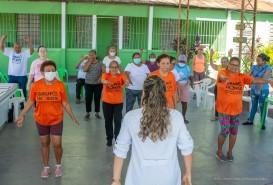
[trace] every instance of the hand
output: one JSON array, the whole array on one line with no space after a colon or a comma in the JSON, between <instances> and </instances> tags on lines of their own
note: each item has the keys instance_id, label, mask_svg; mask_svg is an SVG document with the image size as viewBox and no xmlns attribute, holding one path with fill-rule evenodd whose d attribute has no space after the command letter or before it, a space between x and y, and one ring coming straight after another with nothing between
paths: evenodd
<instances>
[{"instance_id":1,"label":"hand","mask_svg":"<svg viewBox=\"0 0 273 185\"><path fill-rule=\"evenodd\" d=\"M30 42L29 38L30 37L26 36L25 35L24 40L27 44L28 43Z\"/></svg>"},{"instance_id":2,"label":"hand","mask_svg":"<svg viewBox=\"0 0 273 185\"><path fill-rule=\"evenodd\" d=\"M30 85L27 85L26 88L27 91L30 91Z\"/></svg>"},{"instance_id":3,"label":"hand","mask_svg":"<svg viewBox=\"0 0 273 185\"><path fill-rule=\"evenodd\" d=\"M219 77L221 81L228 81L230 79L224 75L220 75L220 77Z\"/></svg>"},{"instance_id":4,"label":"hand","mask_svg":"<svg viewBox=\"0 0 273 185\"><path fill-rule=\"evenodd\" d=\"M121 185L121 183L119 182L112 182L112 184L110 185Z\"/></svg>"},{"instance_id":5,"label":"hand","mask_svg":"<svg viewBox=\"0 0 273 185\"><path fill-rule=\"evenodd\" d=\"M76 119L77 118L72 119L72 121L73 121L75 125L79 126L79 124L77 120Z\"/></svg>"},{"instance_id":6,"label":"hand","mask_svg":"<svg viewBox=\"0 0 273 185\"><path fill-rule=\"evenodd\" d=\"M182 178L183 185L192 185L191 178L191 174L184 174Z\"/></svg>"},{"instance_id":7,"label":"hand","mask_svg":"<svg viewBox=\"0 0 273 185\"><path fill-rule=\"evenodd\" d=\"M129 80L126 80L124 84L125 87L128 87L130 83Z\"/></svg>"},{"instance_id":8,"label":"hand","mask_svg":"<svg viewBox=\"0 0 273 185\"><path fill-rule=\"evenodd\" d=\"M24 117L23 116L19 116L21 117L18 117L16 121L17 125L17 127L20 127L18 128L22 127L24 121Z\"/></svg>"},{"instance_id":9,"label":"hand","mask_svg":"<svg viewBox=\"0 0 273 185\"><path fill-rule=\"evenodd\" d=\"M140 52L141 53L143 53L143 49L141 47Z\"/></svg>"},{"instance_id":10,"label":"hand","mask_svg":"<svg viewBox=\"0 0 273 185\"><path fill-rule=\"evenodd\" d=\"M162 48L162 53L165 54L166 54L166 48Z\"/></svg>"},{"instance_id":11,"label":"hand","mask_svg":"<svg viewBox=\"0 0 273 185\"><path fill-rule=\"evenodd\" d=\"M228 57L232 57L233 49L230 49L228 52Z\"/></svg>"},{"instance_id":12,"label":"hand","mask_svg":"<svg viewBox=\"0 0 273 185\"><path fill-rule=\"evenodd\" d=\"M214 50L212 48L210 51L210 57L212 58L214 54Z\"/></svg>"},{"instance_id":13,"label":"hand","mask_svg":"<svg viewBox=\"0 0 273 185\"><path fill-rule=\"evenodd\" d=\"M3 33L1 39L2 40L6 39L7 35L8 34Z\"/></svg>"}]
</instances>

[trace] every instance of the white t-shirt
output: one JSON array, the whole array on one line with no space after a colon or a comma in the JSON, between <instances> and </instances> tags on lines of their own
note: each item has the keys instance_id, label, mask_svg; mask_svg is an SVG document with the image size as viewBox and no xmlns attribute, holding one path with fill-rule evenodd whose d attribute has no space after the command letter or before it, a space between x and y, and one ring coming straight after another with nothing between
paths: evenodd
<instances>
[{"instance_id":1,"label":"white t-shirt","mask_svg":"<svg viewBox=\"0 0 273 185\"><path fill-rule=\"evenodd\" d=\"M176 82L180 80L180 77L178 73L174 68L171 72L174 74L175 78L175 80Z\"/></svg>"},{"instance_id":2,"label":"white t-shirt","mask_svg":"<svg viewBox=\"0 0 273 185\"><path fill-rule=\"evenodd\" d=\"M15 53L14 49L6 48L4 48L4 50L3 54L9 57L9 64L8 71L8 75L19 76L26 76L27 74L27 59L31 57L30 51L29 49L27 50L22 51L19 54Z\"/></svg>"},{"instance_id":3,"label":"white t-shirt","mask_svg":"<svg viewBox=\"0 0 273 185\"><path fill-rule=\"evenodd\" d=\"M133 84L134 85L130 84L128 87L128 89L135 90L142 90L144 82L147 77L147 76L150 72L150 71L147 66L148 65L142 64L140 67L134 64L134 63L130 63L126 65L125 72L130 72L129 76L131 81Z\"/></svg>"},{"instance_id":4,"label":"white t-shirt","mask_svg":"<svg viewBox=\"0 0 273 185\"><path fill-rule=\"evenodd\" d=\"M83 68L86 63L88 60L83 60L80 64L78 70L78 80L80 78L85 79L86 77L86 72L83 71Z\"/></svg>"},{"instance_id":5,"label":"white t-shirt","mask_svg":"<svg viewBox=\"0 0 273 185\"><path fill-rule=\"evenodd\" d=\"M117 55L115 59L111 59L107 56L105 57L104 58L102 62L105 66L106 67L106 71L108 74L109 70L109 66L111 62L111 61L115 60L116 61L120 64L121 64L121 61L119 57Z\"/></svg>"}]
</instances>

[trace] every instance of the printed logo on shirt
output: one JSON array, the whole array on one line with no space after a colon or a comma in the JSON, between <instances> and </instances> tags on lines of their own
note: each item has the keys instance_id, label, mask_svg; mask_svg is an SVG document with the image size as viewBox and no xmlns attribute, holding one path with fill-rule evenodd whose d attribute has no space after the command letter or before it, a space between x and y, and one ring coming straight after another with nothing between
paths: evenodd
<instances>
[{"instance_id":1,"label":"printed logo on shirt","mask_svg":"<svg viewBox=\"0 0 273 185\"><path fill-rule=\"evenodd\" d=\"M121 89L121 82L116 82L108 86L107 87L107 91L112 92L119 92Z\"/></svg>"},{"instance_id":2,"label":"printed logo on shirt","mask_svg":"<svg viewBox=\"0 0 273 185\"><path fill-rule=\"evenodd\" d=\"M21 64L22 59L22 55L12 55L12 63L15 64Z\"/></svg>"},{"instance_id":3,"label":"printed logo on shirt","mask_svg":"<svg viewBox=\"0 0 273 185\"><path fill-rule=\"evenodd\" d=\"M57 102L61 101L61 98L58 92L57 91L53 91L51 92L38 92L36 96L36 101L40 103L45 102Z\"/></svg>"},{"instance_id":4,"label":"printed logo on shirt","mask_svg":"<svg viewBox=\"0 0 273 185\"><path fill-rule=\"evenodd\" d=\"M241 82L229 82L226 84L226 88L225 92L231 94L241 94L242 92L243 86Z\"/></svg>"},{"instance_id":5,"label":"printed logo on shirt","mask_svg":"<svg viewBox=\"0 0 273 185\"><path fill-rule=\"evenodd\" d=\"M173 91L174 90L174 86L173 86L172 82L166 82L166 91Z\"/></svg>"}]
</instances>

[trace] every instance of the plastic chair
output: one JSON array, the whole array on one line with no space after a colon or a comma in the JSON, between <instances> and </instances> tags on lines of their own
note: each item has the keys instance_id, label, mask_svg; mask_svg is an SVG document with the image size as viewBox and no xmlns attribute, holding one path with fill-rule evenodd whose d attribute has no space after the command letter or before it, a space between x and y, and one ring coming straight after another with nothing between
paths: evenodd
<instances>
[{"instance_id":1,"label":"plastic chair","mask_svg":"<svg viewBox=\"0 0 273 185\"><path fill-rule=\"evenodd\" d=\"M12 103L13 104L14 110L14 119L15 121L18 117L19 113L19 107L20 103L23 103L25 106L25 99L22 89L18 89L15 91L15 95L18 92L20 92L20 95L22 96L18 97L14 97L10 99L9 100L9 109L13 108L12 107Z\"/></svg>"},{"instance_id":2,"label":"plastic chair","mask_svg":"<svg viewBox=\"0 0 273 185\"><path fill-rule=\"evenodd\" d=\"M194 82L195 86L195 90L197 102L197 106L198 108L202 99L203 102L204 108L205 110L207 105L208 89L209 89L214 86L215 86L215 82L214 84L211 84L211 79L209 78L204 78L203 80L196 82Z\"/></svg>"},{"instance_id":3,"label":"plastic chair","mask_svg":"<svg viewBox=\"0 0 273 185\"><path fill-rule=\"evenodd\" d=\"M249 113L251 111L252 101L251 102L251 97L247 95L244 95L242 98L242 100L249 103ZM249 93L249 92L251 89L252 88L246 87L244 89L244 93Z\"/></svg>"},{"instance_id":4,"label":"plastic chair","mask_svg":"<svg viewBox=\"0 0 273 185\"><path fill-rule=\"evenodd\" d=\"M8 83L8 79L9 81L8 76L9 75L4 75L1 71L0 74L1 83Z\"/></svg>"},{"instance_id":5,"label":"plastic chair","mask_svg":"<svg viewBox=\"0 0 273 185\"><path fill-rule=\"evenodd\" d=\"M70 98L68 83L68 74L67 69L63 68L58 68L57 70L60 80L60 81L64 82L66 90L66 92L69 100Z\"/></svg>"}]
</instances>

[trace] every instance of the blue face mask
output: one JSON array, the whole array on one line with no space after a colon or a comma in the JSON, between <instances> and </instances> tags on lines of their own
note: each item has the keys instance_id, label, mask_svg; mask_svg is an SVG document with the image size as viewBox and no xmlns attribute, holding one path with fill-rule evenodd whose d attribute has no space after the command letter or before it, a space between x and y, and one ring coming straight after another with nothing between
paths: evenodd
<instances>
[{"instance_id":1,"label":"blue face mask","mask_svg":"<svg viewBox=\"0 0 273 185\"><path fill-rule=\"evenodd\" d=\"M141 59L139 58L135 58L137 59L133 59L133 62L136 64L140 64L141 63Z\"/></svg>"}]
</instances>

